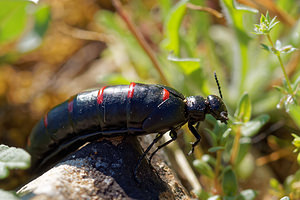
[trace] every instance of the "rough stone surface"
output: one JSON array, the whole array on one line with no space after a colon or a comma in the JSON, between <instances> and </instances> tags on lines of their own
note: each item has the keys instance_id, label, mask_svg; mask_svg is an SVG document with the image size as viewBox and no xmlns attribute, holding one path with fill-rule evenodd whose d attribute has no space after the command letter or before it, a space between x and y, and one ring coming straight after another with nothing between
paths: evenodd
<instances>
[{"instance_id":1,"label":"rough stone surface","mask_svg":"<svg viewBox=\"0 0 300 200\"><path fill-rule=\"evenodd\" d=\"M147 162L143 161L138 172L139 183L134 178L133 172L141 152L141 148L136 137L115 138L105 139L87 145L70 155L48 171L26 185L17 192L23 196L23 199L82 199L169 199L189 199L184 189L178 181L169 167L162 161L158 157L154 157L153 162L155 169Z\"/></svg>"}]
</instances>

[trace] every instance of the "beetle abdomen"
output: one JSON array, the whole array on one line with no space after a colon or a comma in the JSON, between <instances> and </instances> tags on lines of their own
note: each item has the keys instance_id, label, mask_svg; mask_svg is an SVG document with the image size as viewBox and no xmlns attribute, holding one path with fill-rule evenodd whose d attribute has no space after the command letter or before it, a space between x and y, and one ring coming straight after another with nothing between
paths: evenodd
<instances>
[{"instance_id":1,"label":"beetle abdomen","mask_svg":"<svg viewBox=\"0 0 300 200\"><path fill-rule=\"evenodd\" d=\"M132 134L139 134L135 131L142 133L149 133L143 129L143 123L156 108L165 101L174 98L181 102L183 100L176 95L175 97L173 94L175 90L171 93L166 89L159 85L149 85L132 83L129 85L108 86L100 89L80 93L50 110L40 121L33 130L30 137L28 147L30 153L38 157L55 148L66 140L70 140L77 135L83 134L87 134L95 132L103 132L103 136L107 135L112 136L114 131L119 132L123 130L130 132ZM157 121L157 122L164 126L164 122Z\"/></svg>"}]
</instances>

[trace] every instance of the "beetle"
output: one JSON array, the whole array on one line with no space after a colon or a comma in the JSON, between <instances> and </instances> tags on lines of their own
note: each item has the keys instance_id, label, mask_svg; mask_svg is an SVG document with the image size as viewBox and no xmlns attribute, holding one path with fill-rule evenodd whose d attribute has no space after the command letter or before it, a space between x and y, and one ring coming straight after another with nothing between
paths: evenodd
<instances>
[{"instance_id":1,"label":"beetle","mask_svg":"<svg viewBox=\"0 0 300 200\"><path fill-rule=\"evenodd\" d=\"M162 137L168 130L171 139L158 147L150 156L149 161L150 163L154 154L161 148L176 140L177 136L177 132L184 124L188 123L188 128L195 137L196 141L192 143L192 148L189 154L193 152L195 147L200 141L201 137L194 125L205 120L205 115L210 114L215 118L223 123L227 123L228 117L227 109L223 101L219 83L215 74L220 96L210 95L205 98L201 96L190 96L185 98L183 95L174 89L163 85L153 84L130 83L130 85L119 85L102 87L101 89L83 92L72 97L50 110L36 125L33 129L28 140L28 150L32 157L32 166L36 168L41 168L61 154L64 150L76 149L88 141L91 141L101 137L112 137L126 135L133 135L135 136L153 133L157 133L155 138L139 159L134 171L135 175L142 160L150 150Z\"/></svg>"}]
</instances>

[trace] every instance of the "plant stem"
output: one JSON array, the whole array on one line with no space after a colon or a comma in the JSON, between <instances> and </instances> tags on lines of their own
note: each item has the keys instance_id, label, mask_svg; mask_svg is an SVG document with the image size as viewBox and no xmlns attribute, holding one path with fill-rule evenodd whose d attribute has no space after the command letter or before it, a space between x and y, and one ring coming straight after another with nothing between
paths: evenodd
<instances>
[{"instance_id":1,"label":"plant stem","mask_svg":"<svg viewBox=\"0 0 300 200\"><path fill-rule=\"evenodd\" d=\"M293 93L293 92L289 79L284 66L281 58L280 54L281 53L277 54L276 55L278 59L282 70L288 86L289 93L293 96L294 96ZM267 37L273 49L275 49L274 45L269 34L267 34Z\"/></svg>"},{"instance_id":2,"label":"plant stem","mask_svg":"<svg viewBox=\"0 0 300 200\"><path fill-rule=\"evenodd\" d=\"M238 154L239 148L239 143L241 136L241 132L240 127L237 127L236 136L235 134L234 142L231 154L231 156L230 160L233 166L235 165L236 158Z\"/></svg>"},{"instance_id":3,"label":"plant stem","mask_svg":"<svg viewBox=\"0 0 300 200\"><path fill-rule=\"evenodd\" d=\"M186 6L191 9L195 10L204 11L209 13L218 18L224 18L224 15L216 10L208 7L205 7L197 5L191 3L187 3Z\"/></svg>"},{"instance_id":4,"label":"plant stem","mask_svg":"<svg viewBox=\"0 0 300 200\"><path fill-rule=\"evenodd\" d=\"M169 85L169 84L165 76L162 71L158 61L156 57L151 48L145 40L143 36L138 30L128 16L124 11L121 4L119 0L112 0L112 2L117 12L124 21L130 31L131 32L150 59L153 64L155 68L159 74L162 81L164 85Z\"/></svg>"},{"instance_id":5,"label":"plant stem","mask_svg":"<svg viewBox=\"0 0 300 200\"><path fill-rule=\"evenodd\" d=\"M219 182L219 174L220 170L221 162L222 151L220 150L219 150L215 153L217 153L216 158L215 174L214 181L214 185L215 183L214 187L216 191L217 194L220 195L222 194L222 191L221 186Z\"/></svg>"}]
</instances>

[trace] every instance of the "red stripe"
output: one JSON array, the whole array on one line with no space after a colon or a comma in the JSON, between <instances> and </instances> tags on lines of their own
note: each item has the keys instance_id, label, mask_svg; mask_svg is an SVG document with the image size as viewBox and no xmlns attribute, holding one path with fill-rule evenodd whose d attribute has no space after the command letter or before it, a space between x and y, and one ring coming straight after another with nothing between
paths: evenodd
<instances>
[{"instance_id":1,"label":"red stripe","mask_svg":"<svg viewBox=\"0 0 300 200\"><path fill-rule=\"evenodd\" d=\"M104 89L107 87L105 86L101 88L98 93L97 98L97 102L98 104L102 104L103 100Z\"/></svg>"},{"instance_id":2,"label":"red stripe","mask_svg":"<svg viewBox=\"0 0 300 200\"><path fill-rule=\"evenodd\" d=\"M136 84L133 82L132 81L129 87L128 94L128 98L132 98L134 93L134 88Z\"/></svg>"},{"instance_id":3,"label":"red stripe","mask_svg":"<svg viewBox=\"0 0 300 200\"><path fill-rule=\"evenodd\" d=\"M163 91L163 101L169 98L169 91L165 89Z\"/></svg>"},{"instance_id":4,"label":"red stripe","mask_svg":"<svg viewBox=\"0 0 300 200\"><path fill-rule=\"evenodd\" d=\"M44 125L46 129L48 125L48 113L46 113L44 117Z\"/></svg>"},{"instance_id":5,"label":"red stripe","mask_svg":"<svg viewBox=\"0 0 300 200\"><path fill-rule=\"evenodd\" d=\"M71 98L68 102L68 112L71 113L73 112L73 110L74 98Z\"/></svg>"}]
</instances>

